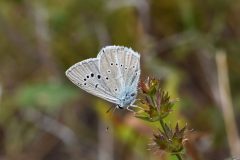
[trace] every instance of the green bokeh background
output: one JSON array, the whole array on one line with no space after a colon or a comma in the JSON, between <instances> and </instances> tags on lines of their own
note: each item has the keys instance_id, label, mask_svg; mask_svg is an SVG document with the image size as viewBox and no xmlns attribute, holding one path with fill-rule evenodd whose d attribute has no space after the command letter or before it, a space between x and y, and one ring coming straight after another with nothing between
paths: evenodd
<instances>
[{"instance_id":1,"label":"green bokeh background","mask_svg":"<svg viewBox=\"0 0 240 160\"><path fill-rule=\"evenodd\" d=\"M159 78L163 87L171 97L181 99L175 106L172 113L166 121L174 126L178 121L182 126L186 123L194 132L189 133L189 142L193 151L189 151L195 156L189 156L185 159L221 160L231 158L226 132L226 128L218 101L214 95L219 93L216 89L218 75L215 59L216 54L220 51L226 52L228 66L231 94L235 119L238 129L240 125L240 21L240 1L235 0L130 0L8 0L0 0L0 159L9 160L113 160L172 160L177 158L160 151L149 150L153 131L157 130L157 124L147 123L134 117L131 113L119 109L113 114L106 114L107 109L112 105L83 91L72 84L65 76L65 70L75 63L90 57L95 57L101 48L107 45L121 45L130 47L141 54L142 81L148 76Z\"/></svg>"}]
</instances>

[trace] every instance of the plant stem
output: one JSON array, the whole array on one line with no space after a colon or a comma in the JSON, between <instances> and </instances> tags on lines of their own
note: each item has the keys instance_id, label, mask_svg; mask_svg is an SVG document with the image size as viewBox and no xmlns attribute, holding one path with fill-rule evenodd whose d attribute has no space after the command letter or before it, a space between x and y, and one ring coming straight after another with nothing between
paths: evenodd
<instances>
[{"instance_id":1,"label":"plant stem","mask_svg":"<svg viewBox=\"0 0 240 160\"><path fill-rule=\"evenodd\" d=\"M167 133L163 119L159 118L161 119L159 121L162 128L166 136L169 138Z\"/></svg>"},{"instance_id":2,"label":"plant stem","mask_svg":"<svg viewBox=\"0 0 240 160\"><path fill-rule=\"evenodd\" d=\"M177 160L182 160L182 158L180 154L176 154L176 157L179 159Z\"/></svg>"},{"instance_id":3,"label":"plant stem","mask_svg":"<svg viewBox=\"0 0 240 160\"><path fill-rule=\"evenodd\" d=\"M161 119L159 121L162 128L166 136L169 138L167 133L163 119L159 118ZM178 160L182 160L182 158L180 154L178 153L176 154L175 154L178 159Z\"/></svg>"},{"instance_id":4,"label":"plant stem","mask_svg":"<svg viewBox=\"0 0 240 160\"><path fill-rule=\"evenodd\" d=\"M162 118L160 118L159 121L162 128L166 136L169 138L166 130L164 122ZM152 102L155 107L157 107L154 100L153 96L150 96ZM178 159L178 160L182 160L182 158L180 154L175 154Z\"/></svg>"},{"instance_id":5,"label":"plant stem","mask_svg":"<svg viewBox=\"0 0 240 160\"><path fill-rule=\"evenodd\" d=\"M223 116L227 138L231 155L235 155L239 154L240 146L240 139L237 127L232 100L230 88L227 59L227 53L224 51L218 51L216 55L217 68L218 74L218 80L219 98L220 102L219 104L221 108Z\"/></svg>"},{"instance_id":6,"label":"plant stem","mask_svg":"<svg viewBox=\"0 0 240 160\"><path fill-rule=\"evenodd\" d=\"M155 103L153 96L150 96L153 106L157 108L156 104Z\"/></svg>"}]
</instances>

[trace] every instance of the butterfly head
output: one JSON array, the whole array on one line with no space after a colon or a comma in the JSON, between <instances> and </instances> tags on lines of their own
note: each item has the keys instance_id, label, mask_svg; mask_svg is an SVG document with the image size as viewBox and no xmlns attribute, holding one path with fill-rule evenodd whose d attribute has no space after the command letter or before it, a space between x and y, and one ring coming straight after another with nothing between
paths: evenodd
<instances>
[{"instance_id":1,"label":"butterfly head","mask_svg":"<svg viewBox=\"0 0 240 160\"><path fill-rule=\"evenodd\" d=\"M131 91L129 92L125 92L121 97L123 98L119 99L118 108L123 109L134 103L137 95L137 92L135 91Z\"/></svg>"}]
</instances>

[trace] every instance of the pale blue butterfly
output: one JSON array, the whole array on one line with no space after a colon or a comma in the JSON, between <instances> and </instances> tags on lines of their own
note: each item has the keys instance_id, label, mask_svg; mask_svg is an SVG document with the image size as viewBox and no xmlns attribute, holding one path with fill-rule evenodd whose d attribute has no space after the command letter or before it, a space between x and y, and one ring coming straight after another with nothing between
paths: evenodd
<instances>
[{"instance_id":1,"label":"pale blue butterfly","mask_svg":"<svg viewBox=\"0 0 240 160\"><path fill-rule=\"evenodd\" d=\"M107 46L100 51L96 58L92 58L84 60L75 64L69 68L66 72L66 76L76 85L87 92L113 103L117 105L116 107L121 109L126 108L131 111L133 111L129 109L130 106L135 107L134 102L136 101L137 91L138 84L140 75L140 55L136 52L129 48L120 46Z\"/></svg>"}]
</instances>

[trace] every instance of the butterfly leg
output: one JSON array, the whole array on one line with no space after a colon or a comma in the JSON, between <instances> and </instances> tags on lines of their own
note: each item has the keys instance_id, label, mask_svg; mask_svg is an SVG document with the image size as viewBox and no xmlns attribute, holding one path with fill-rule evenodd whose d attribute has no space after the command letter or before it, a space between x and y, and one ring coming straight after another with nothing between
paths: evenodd
<instances>
[{"instance_id":1,"label":"butterfly leg","mask_svg":"<svg viewBox=\"0 0 240 160\"><path fill-rule=\"evenodd\" d=\"M134 110L133 110L129 108L131 106L129 106L125 108L127 109L127 110L132 112L135 113Z\"/></svg>"},{"instance_id":2,"label":"butterfly leg","mask_svg":"<svg viewBox=\"0 0 240 160\"><path fill-rule=\"evenodd\" d=\"M127 110L128 110L134 113L135 116L137 113L137 112L131 109L130 108L130 107L135 108L140 108L142 110L144 109L140 107L132 104L130 105L127 107L126 106Z\"/></svg>"},{"instance_id":3,"label":"butterfly leg","mask_svg":"<svg viewBox=\"0 0 240 160\"><path fill-rule=\"evenodd\" d=\"M130 107L136 108L143 109L143 108L133 104L129 106L132 106Z\"/></svg>"},{"instance_id":4,"label":"butterfly leg","mask_svg":"<svg viewBox=\"0 0 240 160\"><path fill-rule=\"evenodd\" d=\"M134 103L136 101L140 101L142 100L138 98L139 99L135 99Z\"/></svg>"}]
</instances>

